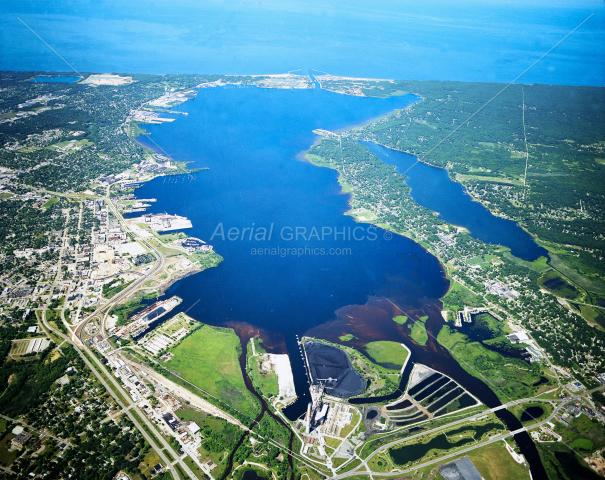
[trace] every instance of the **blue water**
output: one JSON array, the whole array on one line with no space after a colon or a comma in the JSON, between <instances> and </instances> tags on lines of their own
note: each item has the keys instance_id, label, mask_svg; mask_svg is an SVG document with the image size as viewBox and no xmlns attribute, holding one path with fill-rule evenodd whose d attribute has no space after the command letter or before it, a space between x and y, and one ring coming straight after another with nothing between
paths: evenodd
<instances>
[{"instance_id":1,"label":"blue water","mask_svg":"<svg viewBox=\"0 0 605 480\"><path fill-rule=\"evenodd\" d=\"M73 83L81 79L81 77L57 76L39 76L31 80L32 82L41 83Z\"/></svg>"},{"instance_id":2,"label":"blue water","mask_svg":"<svg viewBox=\"0 0 605 480\"><path fill-rule=\"evenodd\" d=\"M437 260L412 241L402 237L384 240L384 231L359 224L343 214L348 208L348 195L341 194L334 170L319 168L301 160L300 156L317 138L311 131L317 127L333 130L378 116L413 102L412 96L387 99L367 99L334 94L320 90L286 91L228 87L202 90L196 99L179 106L179 110L189 112L188 116L179 116L174 123L147 127L154 141L176 159L194 162L189 167L210 167L190 177L185 176L153 180L137 191L137 196L158 198L149 211L175 213L189 217L195 227L186 233L209 242L226 260L219 267L179 282L170 292L186 298L185 305L201 300L189 313L197 319L213 322L243 321L285 334L304 333L308 328L333 318L335 309L354 303L365 304L368 295L399 294L416 307L420 298L438 299L448 285ZM264 253L266 248L310 248L299 257L283 251ZM350 254L339 254L330 255L330 249L351 248ZM139 141L155 149L154 144L142 135Z\"/></svg>"},{"instance_id":3,"label":"blue water","mask_svg":"<svg viewBox=\"0 0 605 480\"><path fill-rule=\"evenodd\" d=\"M464 227L469 230L472 237L487 243L503 245L510 248L512 254L525 260L532 261L549 254L546 250L536 244L532 237L514 222L495 216L479 202L473 201L462 185L451 180L446 170L434 167L418 161L417 157L407 153L389 149L373 143L362 142L385 163L396 166L398 173L405 173L407 177L406 182L411 189L411 196L417 203L438 213L440 218L451 224Z\"/></svg>"},{"instance_id":4,"label":"blue water","mask_svg":"<svg viewBox=\"0 0 605 480\"><path fill-rule=\"evenodd\" d=\"M334 319L336 309L353 304L364 305L370 296L387 297L405 311L434 305L449 286L438 260L411 240L398 236L385 239L384 231L355 223L351 217L342 214L348 210L349 197L341 192L335 171L310 165L299 156L318 138L311 131L316 128L334 130L385 114L395 108L403 108L416 99L412 96L378 99L344 96L317 89L300 91L226 87L201 90L197 98L177 108L190 114L168 124L146 126L155 142L176 159L194 162L189 167L210 167L194 175L159 178L144 185L137 193L138 198L158 198L148 211L176 213L190 218L194 226L186 232L209 242L225 260L220 266L181 280L168 290L167 294L183 297L182 310L202 322L221 325L231 322L245 322L265 329L268 342L292 353L297 351L295 335ZM299 396L306 398L303 366L293 354L293 368ZM300 255L277 250L275 255L256 255L258 248L302 249ZM147 136L140 136L140 142L157 149ZM258 235L267 230L264 241Z\"/></svg>"},{"instance_id":5,"label":"blue water","mask_svg":"<svg viewBox=\"0 0 605 480\"><path fill-rule=\"evenodd\" d=\"M4 1L0 5L3 26L0 30L0 70L26 70L98 72L265 74L303 68L323 70L335 75L411 79L510 82L591 15L595 15L518 81L525 83L603 85L605 80L605 5L603 1L565 0L547 2L444 0L421 2L404 2L393 0L364 1L360 0L314 2L289 0L209 2L188 1L166 2L155 0L88 2L83 1L33 2ZM52 47L69 65L50 49L38 36ZM19 19L26 23L37 35L31 32Z\"/></svg>"}]
</instances>

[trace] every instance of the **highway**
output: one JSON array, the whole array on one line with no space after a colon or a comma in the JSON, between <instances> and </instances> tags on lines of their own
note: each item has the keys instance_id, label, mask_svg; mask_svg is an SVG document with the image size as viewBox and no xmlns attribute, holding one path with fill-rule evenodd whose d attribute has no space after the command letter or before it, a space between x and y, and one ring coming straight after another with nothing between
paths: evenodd
<instances>
[{"instance_id":1,"label":"highway","mask_svg":"<svg viewBox=\"0 0 605 480\"><path fill-rule=\"evenodd\" d=\"M172 448L159 432L156 433L156 427L147 419L145 415L139 415L148 430L145 429L136 417L132 414L131 409L134 405L130 400L129 396L123 391L113 375L107 371L103 364L99 361L95 354L84 343L84 349L88 351L97 368L96 369L86 355L78 348L75 345L74 348L86 365L97 378L114 400L119 407L121 412L127 415L144 438L156 451L164 463L169 469L173 475L173 478L179 478L173 466L172 462L162 450L165 449L170 452L175 452ZM67 337L60 332L52 328L46 321L46 311L42 312L42 323L48 334L51 330L54 334L68 342L72 343ZM197 478L188 466L179 457L176 462L192 479ZM97 369L98 368L109 380L109 384L105 379ZM125 401L121 400L116 391L120 392ZM153 432L153 438L147 431Z\"/></svg>"},{"instance_id":2,"label":"highway","mask_svg":"<svg viewBox=\"0 0 605 480\"><path fill-rule=\"evenodd\" d=\"M131 285L117 294L101 306L79 323L74 334L82 343L82 332L86 324L98 315L101 331L101 335L106 338L105 323L105 317L114 306L124 300L129 296L137 291L143 284L165 266L165 259L158 249L145 239L138 236L135 232L131 231L111 199L108 194L105 199L109 209L118 221L124 232L130 233L136 237L138 241L154 253L156 260L153 266L148 272L144 274Z\"/></svg>"},{"instance_id":3,"label":"highway","mask_svg":"<svg viewBox=\"0 0 605 480\"><path fill-rule=\"evenodd\" d=\"M412 472L430 465L442 463L451 458L458 457L477 448L489 445L528 430L538 428L550 421L571 402L578 400L580 396L573 396L563 399L546 400L530 398L513 401L497 407L477 413L451 423L401 439L395 440L377 449L364 459L360 459L362 463L357 469L332 477L337 480L357 475L384 476L385 477ZM497 435L486 440L441 456L436 459L405 469L384 473L371 472L367 464L375 456L395 446L463 424L467 424L477 418L529 401L540 401L557 404L552 413L546 420L518 430ZM137 273L141 276L131 285L111 298L80 322L73 333L74 342L47 324L45 310L42 316L43 327L70 343L81 342L83 352L76 346L76 350L83 360L119 405L123 414L127 415L147 441L154 447L167 467L175 478L179 478L172 466L177 463L190 478L197 478L189 467L179 458L172 463L161 449L174 453L173 449L145 415L139 415L141 422L130 412L134 405L119 383L99 360L94 353L82 340L83 328L93 319L98 318L102 336L106 337L105 318L114 306L121 303L142 287L144 283L165 267L165 258L153 244L130 229L109 196L109 187L105 199L109 209L125 232L132 235L155 255L156 260L147 274ZM605 388L602 386L584 393L582 396ZM294 452L290 452L296 460L305 462ZM268 439L270 443L275 444L272 439ZM120 399L118 392L125 400Z\"/></svg>"},{"instance_id":4,"label":"highway","mask_svg":"<svg viewBox=\"0 0 605 480\"><path fill-rule=\"evenodd\" d=\"M103 336L105 336L102 314L110 311L112 307L136 291L139 287L159 270L164 267L165 259L157 249L143 238L139 240L156 255L156 261L148 273L140 278L128 288L118 294L92 313L78 325L76 330L73 334L74 338L82 344L80 349L73 341L59 331L50 326L46 320L46 310L42 311L42 324L45 329L73 345L76 351L98 380L111 395L123 414L127 415L144 438L157 452L163 462L175 478L179 477L173 466L176 462L188 476L193 479L197 477L180 457L173 463L162 450L165 449L170 452L175 452L160 433L156 431L156 427L143 415L139 415L141 422L130 412L133 405L128 395L123 389L112 373L107 370L94 353L82 340L82 331L85 325L95 317L99 316ZM109 197L109 189L106 201L110 209L125 231L129 231L122 217ZM124 401L115 393L119 391ZM88 357L92 358L93 365ZM152 432L151 436L148 432ZM87 355L82 350L86 351Z\"/></svg>"},{"instance_id":5,"label":"highway","mask_svg":"<svg viewBox=\"0 0 605 480\"><path fill-rule=\"evenodd\" d=\"M455 421L428 431L422 432L402 439L396 440L377 449L362 461L362 465L353 471L348 472L332 477L334 480L356 475L369 474L373 476L391 476L395 474L402 474L412 472L430 465L443 462L450 458L456 457L476 449L510 437L522 432L537 428L549 422L558 415L560 411L570 403L578 401L579 396L573 396L562 399L545 400L539 399L529 398L517 400L473 415L461 420ZM405 442L441 431L463 423L468 423L470 419L481 417L501 409L532 401L536 401L555 402L560 403L555 408L550 416L546 419L542 421L514 431L492 437L488 440L481 443L477 443L471 446L440 457L434 460L419 464L407 469L397 470L387 473L380 473L358 470L363 466L373 457L381 452ZM582 393L582 396L605 389L604 385Z\"/></svg>"}]
</instances>

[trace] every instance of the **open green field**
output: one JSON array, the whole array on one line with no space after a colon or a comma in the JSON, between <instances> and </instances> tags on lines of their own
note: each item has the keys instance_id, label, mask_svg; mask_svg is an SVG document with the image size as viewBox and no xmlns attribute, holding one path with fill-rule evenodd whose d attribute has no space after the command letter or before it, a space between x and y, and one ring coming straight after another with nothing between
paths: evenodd
<instances>
[{"instance_id":1,"label":"open green field","mask_svg":"<svg viewBox=\"0 0 605 480\"><path fill-rule=\"evenodd\" d=\"M548 264L548 259L543 256L540 257L536 260L531 262L520 259L514 256L507 249L503 256L507 259L519 265L521 265L531 269L537 272L542 272L547 270L551 268Z\"/></svg>"},{"instance_id":2,"label":"open green field","mask_svg":"<svg viewBox=\"0 0 605 480\"><path fill-rule=\"evenodd\" d=\"M452 280L447 294L441 299L443 303L443 310L452 310L457 311L462 310L465 306L474 307L482 306L484 302L482 298L474 294L464 286L457 282Z\"/></svg>"},{"instance_id":3,"label":"open green field","mask_svg":"<svg viewBox=\"0 0 605 480\"><path fill-rule=\"evenodd\" d=\"M199 479L203 479L207 478L202 469L188 456L184 458L184 462Z\"/></svg>"},{"instance_id":4,"label":"open green field","mask_svg":"<svg viewBox=\"0 0 605 480\"><path fill-rule=\"evenodd\" d=\"M428 335L426 329L425 323L420 320L417 320L412 324L410 336L416 343L423 346L427 344L428 339Z\"/></svg>"},{"instance_id":5,"label":"open green field","mask_svg":"<svg viewBox=\"0 0 605 480\"><path fill-rule=\"evenodd\" d=\"M506 178L494 176L482 175L472 175L456 174L456 180L463 183L473 181L483 181L496 183L500 183L519 186L523 184L523 182L515 179Z\"/></svg>"},{"instance_id":6,"label":"open green field","mask_svg":"<svg viewBox=\"0 0 605 480\"><path fill-rule=\"evenodd\" d=\"M351 334L347 334L339 337L339 340L344 341L349 341L355 338L355 336Z\"/></svg>"},{"instance_id":7,"label":"open green field","mask_svg":"<svg viewBox=\"0 0 605 480\"><path fill-rule=\"evenodd\" d=\"M506 357L495 351L487 349L479 342L470 342L467 336L444 324L437 337L437 341L444 346L467 372L491 384L501 401L506 402L515 399L526 398L535 395L532 385L540 380L541 374L540 367L526 362L520 359Z\"/></svg>"},{"instance_id":8,"label":"open green field","mask_svg":"<svg viewBox=\"0 0 605 480\"><path fill-rule=\"evenodd\" d=\"M179 345L170 349L174 356L165 366L171 370L180 372L180 376L241 412L250 417L255 417L260 410L260 406L246 387L239 363L239 356L242 350L239 339L233 330L204 325L182 341ZM198 390L191 390L199 394Z\"/></svg>"},{"instance_id":9,"label":"open green field","mask_svg":"<svg viewBox=\"0 0 605 480\"><path fill-rule=\"evenodd\" d=\"M184 239L188 237L184 232L179 232L175 233L171 233L159 234L158 237L163 243L167 243L180 239Z\"/></svg>"},{"instance_id":10,"label":"open green field","mask_svg":"<svg viewBox=\"0 0 605 480\"><path fill-rule=\"evenodd\" d=\"M80 147L84 146L95 145L90 141L86 139L82 140L69 140L63 141L50 145L46 148L50 149L54 149L63 148L71 145L73 149L73 147Z\"/></svg>"},{"instance_id":11,"label":"open green field","mask_svg":"<svg viewBox=\"0 0 605 480\"><path fill-rule=\"evenodd\" d=\"M341 443L341 440L329 437L324 437L325 441L326 441L326 445L334 449L340 448L339 447Z\"/></svg>"},{"instance_id":12,"label":"open green field","mask_svg":"<svg viewBox=\"0 0 605 480\"><path fill-rule=\"evenodd\" d=\"M385 341L368 342L364 347L371 359L380 364L392 364L398 371L406 360L409 354L408 350L401 344L397 342Z\"/></svg>"},{"instance_id":13,"label":"open green field","mask_svg":"<svg viewBox=\"0 0 605 480\"><path fill-rule=\"evenodd\" d=\"M180 255L184 255L183 251L171 248L165 247L162 242L161 242L155 238L149 238L148 241L158 249L163 256L167 258L176 256Z\"/></svg>"},{"instance_id":14,"label":"open green field","mask_svg":"<svg viewBox=\"0 0 605 480\"><path fill-rule=\"evenodd\" d=\"M190 261L198 263L200 268L203 270L210 268L216 267L223 261L223 257L216 253L212 251L210 252L199 252L191 254L188 257Z\"/></svg>"},{"instance_id":15,"label":"open green field","mask_svg":"<svg viewBox=\"0 0 605 480\"><path fill-rule=\"evenodd\" d=\"M503 442L497 442L474 450L468 453L468 457L486 480L530 480L529 470L526 466L519 464L515 461L507 450Z\"/></svg>"},{"instance_id":16,"label":"open green field","mask_svg":"<svg viewBox=\"0 0 605 480\"><path fill-rule=\"evenodd\" d=\"M390 457L387 452L382 452L373 456L368 463L370 470L374 472L385 473L392 471L395 467Z\"/></svg>"},{"instance_id":17,"label":"open green field","mask_svg":"<svg viewBox=\"0 0 605 480\"><path fill-rule=\"evenodd\" d=\"M265 398L279 395L278 376L273 370L269 373L260 373L260 363L263 359L259 356L251 356L249 359L249 372L255 387Z\"/></svg>"},{"instance_id":18,"label":"open green field","mask_svg":"<svg viewBox=\"0 0 605 480\"><path fill-rule=\"evenodd\" d=\"M565 426L557 422L555 431L563 437L563 441L570 445L575 444L574 448L582 454L588 454L605 447L605 426L595 421L590 420L586 415L582 414L571 422L569 426Z\"/></svg>"},{"instance_id":19,"label":"open green field","mask_svg":"<svg viewBox=\"0 0 605 480\"><path fill-rule=\"evenodd\" d=\"M58 198L56 197L51 197L43 206L43 208L47 209L58 202Z\"/></svg>"},{"instance_id":20,"label":"open green field","mask_svg":"<svg viewBox=\"0 0 605 480\"><path fill-rule=\"evenodd\" d=\"M603 328L605 328L605 314L602 309L599 309L595 307L591 307L586 305L580 305L580 311L582 315L589 323L594 325L598 325Z\"/></svg>"},{"instance_id":21,"label":"open green field","mask_svg":"<svg viewBox=\"0 0 605 480\"><path fill-rule=\"evenodd\" d=\"M159 463L163 463L161 459L155 450L152 447L143 458L143 459L139 465L139 469L142 474L146 476L145 478L149 478L151 475L151 469Z\"/></svg>"},{"instance_id":22,"label":"open green field","mask_svg":"<svg viewBox=\"0 0 605 480\"><path fill-rule=\"evenodd\" d=\"M354 459L345 466L339 473L344 473L353 470L361 465L361 460L357 459ZM346 459L333 459L333 465L336 467L343 464L348 460Z\"/></svg>"},{"instance_id":23,"label":"open green field","mask_svg":"<svg viewBox=\"0 0 605 480\"><path fill-rule=\"evenodd\" d=\"M182 405L175 413L176 416L183 421L187 422L188 421L193 421L199 424L209 416L208 414L187 405Z\"/></svg>"},{"instance_id":24,"label":"open green field","mask_svg":"<svg viewBox=\"0 0 605 480\"><path fill-rule=\"evenodd\" d=\"M16 435L9 431L4 436L0 441L0 465L9 467L17 457L20 453L16 450L8 451L11 447L11 441Z\"/></svg>"},{"instance_id":25,"label":"open green field","mask_svg":"<svg viewBox=\"0 0 605 480\"><path fill-rule=\"evenodd\" d=\"M543 246L549 250L550 261L551 265L576 284L585 289L598 294L605 294L605 281L599 273L594 272L581 260L570 253L562 249L558 249L560 246L546 242L539 242L539 245Z\"/></svg>"},{"instance_id":26,"label":"open green field","mask_svg":"<svg viewBox=\"0 0 605 480\"><path fill-rule=\"evenodd\" d=\"M400 325L404 325L407 321L409 319L405 316L397 316L393 318L393 321Z\"/></svg>"}]
</instances>

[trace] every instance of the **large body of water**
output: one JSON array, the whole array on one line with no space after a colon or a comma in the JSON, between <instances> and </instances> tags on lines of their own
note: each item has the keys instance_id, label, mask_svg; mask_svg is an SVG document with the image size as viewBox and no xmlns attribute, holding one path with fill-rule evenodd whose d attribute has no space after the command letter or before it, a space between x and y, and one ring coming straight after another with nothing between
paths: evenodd
<instances>
[{"instance_id":1,"label":"large body of water","mask_svg":"<svg viewBox=\"0 0 605 480\"><path fill-rule=\"evenodd\" d=\"M605 74L605 3L593 0L556 0L549 2L450 0L432 0L423 2L344 0L327 0L319 4L306 0L282 0L206 2L145 0L94 2L25 2L18 0L3 0L0 5L3 27L0 31L0 70L18 70L71 71L71 67L80 72L268 74L303 68L323 70L335 75L376 78L510 82L591 15L589 20L520 79L524 83L603 85Z\"/></svg>"},{"instance_id":2,"label":"large body of water","mask_svg":"<svg viewBox=\"0 0 605 480\"><path fill-rule=\"evenodd\" d=\"M354 333L353 347L372 340L397 340L409 344L412 351L411 362L423 362L449 375L491 407L499 405L498 397L482 382L466 373L432 337L425 348L412 344L404 329L390 319L400 313L415 317L429 315L428 330L436 336L442 324L439 299L450 285L438 260L408 238L387 235L380 229L356 223L347 215L349 196L341 192L335 171L312 166L301 155L316 139L311 129L319 128L334 130L359 123L413 103L415 96L379 99L344 96L321 90L267 90L254 87L203 88L197 98L177 108L190 114L168 124L147 126L152 137L139 137L140 142L156 150L158 145L173 158L191 162L190 167L209 167L195 175L159 178L144 185L137 193L140 198L157 197L158 201L148 211L176 213L190 218L194 227L186 232L209 242L226 259L220 266L182 280L171 287L165 295L178 295L184 300L179 309L207 324L233 326L243 339L260 333L270 351L290 354L299 401L285 411L291 419L304 412L309 399L304 368L297 352L296 335L308 334L336 341L343 334ZM517 440L534 465L538 454L527 435ZM519 422L505 411L499 414L513 431ZM508 243L508 230L502 228L494 243ZM530 258L534 243L527 234L524 253ZM484 207L474 215L493 217ZM462 201L464 192L460 191L449 201ZM421 168L408 174L427 174Z\"/></svg>"},{"instance_id":3,"label":"large body of water","mask_svg":"<svg viewBox=\"0 0 605 480\"><path fill-rule=\"evenodd\" d=\"M419 204L434 211L439 213L439 217L451 224L464 227L469 230L471 236L486 243L505 245L510 248L513 255L528 261L536 260L541 256L547 256L548 252L543 248L537 245L530 235L515 223L493 215L480 203L473 200L462 185L450 179L446 170L434 167L418 161L416 156L404 152L393 150L373 143L365 142L363 143L385 163L395 166L400 174L406 172L406 182L411 189L411 196Z\"/></svg>"},{"instance_id":4,"label":"large body of water","mask_svg":"<svg viewBox=\"0 0 605 480\"><path fill-rule=\"evenodd\" d=\"M354 230L358 225L345 215L349 198L340 192L335 171L317 168L301 160L299 155L314 142L313 128L333 130L360 123L407 105L411 98L369 99L342 96L321 91L274 91L251 88L203 89L198 98L178 108L191 114L170 124L148 127L156 144L143 137L140 141L156 149L158 144L176 159L195 162L189 166L210 168L193 176L154 180L137 192L139 196L159 198L150 210L188 215L195 227L186 233L208 240L217 233L211 242L226 261L220 266L178 282L166 293L184 298L181 309L205 323L234 326L243 339L260 332L272 351L296 353L295 335L308 333L334 340L344 333L354 333L358 342L394 338L411 346L411 362L423 362L451 376L490 407L500 403L497 397L485 384L465 372L431 337L425 348L413 344L391 317L402 312L412 316L429 315L427 327L435 336L442 324L439 300L449 286L439 262L415 243L399 236L387 241L382 231ZM379 0L370 7L361 0L321 3L300 1L260 2L164 2L148 0L129 2L0 2L4 24L0 34L0 70L77 72L267 74L302 68L323 70L335 75L378 78L510 82L584 21L588 20L520 79L522 83L604 85L605 74L605 3L586 0L560 0L546 4L435 0L419 3ZM467 226L474 236L488 242L508 244L519 257L531 259L543 253L518 227L486 215L480 204L467 205L459 185L446 184L449 199L444 205L425 203L453 223ZM409 173L408 183L419 204L445 198L422 194L427 178L442 181L423 166ZM302 398L287 411L294 417L308 401L303 365L296 354L292 356L297 392ZM536 451L527 434L515 437L532 465L533 479L542 478ZM455 203L466 219L457 220L446 207ZM516 426L511 414L499 412L510 428ZM392 161L399 167L415 160L401 156ZM263 228L273 232L270 240L260 240ZM229 228L240 229L229 241ZM301 256L283 249L300 248Z\"/></svg>"},{"instance_id":5,"label":"large body of water","mask_svg":"<svg viewBox=\"0 0 605 480\"><path fill-rule=\"evenodd\" d=\"M142 198L156 197L158 201L148 211L176 213L190 218L194 227L186 232L209 242L225 260L220 266L178 282L166 293L184 298L182 308L195 318L211 324L249 324L265 330L266 343L281 351L297 352L295 335L333 319L337 310L350 305L365 304L369 296L390 297L404 309L419 309L435 303L447 290L448 284L438 260L411 240L398 236L386 241L382 229L356 224L351 217L342 214L348 209L349 196L340 191L336 171L315 167L300 157L317 138L311 131L316 128L334 130L378 116L411 103L414 97L371 99L339 95L321 90L284 91L227 87L201 90L197 98L177 108L190 114L163 126L149 126L154 141L175 158L194 162L189 167L210 167L192 176L160 178L145 185L136 194ZM295 377L304 381L296 387L300 396L307 396L302 364L294 363ZM138 140L153 148L158 148L143 135ZM229 231L239 233L229 239ZM262 228L268 232L262 240Z\"/></svg>"}]
</instances>

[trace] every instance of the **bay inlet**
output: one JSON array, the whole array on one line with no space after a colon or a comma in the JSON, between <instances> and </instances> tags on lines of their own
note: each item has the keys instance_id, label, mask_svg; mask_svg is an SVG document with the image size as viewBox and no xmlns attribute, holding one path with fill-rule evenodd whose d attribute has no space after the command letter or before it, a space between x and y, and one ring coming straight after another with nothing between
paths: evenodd
<instances>
[{"instance_id":1,"label":"bay inlet","mask_svg":"<svg viewBox=\"0 0 605 480\"><path fill-rule=\"evenodd\" d=\"M165 293L183 298L179 309L206 324L225 326L254 325L264 332L264 346L272 353L290 353L298 400L284 411L289 418L295 418L305 410L309 397L305 371L297 352L296 335L308 334L332 340L345 322L360 342L398 338L411 347L410 339L392 332L394 312L422 312L430 317L428 325L435 337L442 323L440 299L450 286L439 260L412 240L376 229L375 235L312 235L308 232L349 232L361 226L344 213L349 209L349 195L342 192L335 171L296 160L316 139L312 129L338 130L384 114L417 101L412 95L382 99L339 95L318 89L301 91L221 87L201 90L197 98L178 107L189 114L169 124L145 126L156 144L176 160L192 162L190 168L209 168L192 176L156 178L137 191L137 196L158 198L148 213L168 211L188 217L194 226L186 233L210 242L225 261L219 266L179 281ZM467 374L440 345L431 340L425 348L413 348L411 362L422 362L449 375L491 407L500 404L495 394L482 382ZM305 232L301 235L262 237L254 235L213 235L220 224L225 231L250 232L271 226L275 232ZM524 437L519 439L523 451L533 465L540 461L532 441ZM139 137L140 143L152 149L156 147L147 137ZM513 420L504 413L500 417L508 424ZM500 236L491 243L507 244ZM480 236L480 226L470 230ZM531 242L524 245L531 254Z\"/></svg>"}]
</instances>

